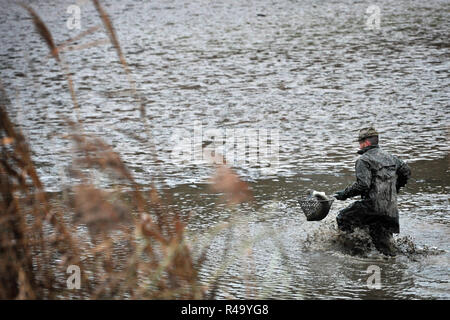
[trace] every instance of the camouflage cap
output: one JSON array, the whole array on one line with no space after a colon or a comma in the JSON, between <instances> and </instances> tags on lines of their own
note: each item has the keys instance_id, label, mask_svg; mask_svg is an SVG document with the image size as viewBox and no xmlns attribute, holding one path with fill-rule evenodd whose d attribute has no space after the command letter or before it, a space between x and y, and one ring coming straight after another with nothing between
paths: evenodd
<instances>
[{"instance_id":1,"label":"camouflage cap","mask_svg":"<svg viewBox=\"0 0 450 320\"><path fill-rule=\"evenodd\" d=\"M360 141L370 137L377 136L379 135L377 131L376 131L374 127L367 127L369 128L364 128L360 129L358 136L358 139L354 141Z\"/></svg>"}]
</instances>

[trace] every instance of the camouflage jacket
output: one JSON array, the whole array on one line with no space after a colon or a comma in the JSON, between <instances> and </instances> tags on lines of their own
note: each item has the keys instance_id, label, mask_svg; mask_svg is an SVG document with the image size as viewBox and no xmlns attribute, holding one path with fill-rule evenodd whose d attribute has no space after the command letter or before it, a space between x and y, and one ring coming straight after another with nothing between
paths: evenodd
<instances>
[{"instance_id":1,"label":"camouflage jacket","mask_svg":"<svg viewBox=\"0 0 450 320\"><path fill-rule=\"evenodd\" d=\"M362 155L356 162L355 168L356 170L356 182L347 187L343 192L343 197L348 198L360 195L365 205L368 209L368 214L384 216L398 225L397 194L401 187L405 186L411 174L409 166L404 162L398 158L382 150L378 145L369 146L357 152Z\"/></svg>"}]
</instances>

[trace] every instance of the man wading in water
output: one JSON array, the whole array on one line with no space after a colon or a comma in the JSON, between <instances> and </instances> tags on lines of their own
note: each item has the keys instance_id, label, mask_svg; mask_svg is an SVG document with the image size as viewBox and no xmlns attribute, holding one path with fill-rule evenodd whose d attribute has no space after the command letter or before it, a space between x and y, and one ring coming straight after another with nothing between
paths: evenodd
<instances>
[{"instance_id":1,"label":"man wading in water","mask_svg":"<svg viewBox=\"0 0 450 320\"><path fill-rule=\"evenodd\" d=\"M355 227L363 228L367 227L373 243L380 252L389 255L395 255L392 245L392 233L399 233L399 218L397 204L397 194L401 187L405 186L411 173L410 169L406 163L384 151L378 145L378 132L372 127L360 129L358 140L361 149L357 153L361 155L356 162L356 181L342 191L337 192L334 196L340 201L354 196L361 195L362 200L356 201L340 211L337 216L337 222L339 230L351 233Z\"/></svg>"}]
</instances>

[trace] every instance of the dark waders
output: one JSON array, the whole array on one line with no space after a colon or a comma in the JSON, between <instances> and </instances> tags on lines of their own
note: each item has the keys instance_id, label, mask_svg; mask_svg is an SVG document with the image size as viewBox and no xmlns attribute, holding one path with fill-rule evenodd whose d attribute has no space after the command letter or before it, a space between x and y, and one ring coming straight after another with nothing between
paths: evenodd
<instances>
[{"instance_id":1,"label":"dark waders","mask_svg":"<svg viewBox=\"0 0 450 320\"><path fill-rule=\"evenodd\" d=\"M397 232L394 224L390 220L383 216L370 214L370 209L365 205L364 201L356 201L340 211L336 218L339 230L349 233L353 232L355 228L366 229L368 232L377 250L386 255L395 255L392 244L392 234Z\"/></svg>"}]
</instances>

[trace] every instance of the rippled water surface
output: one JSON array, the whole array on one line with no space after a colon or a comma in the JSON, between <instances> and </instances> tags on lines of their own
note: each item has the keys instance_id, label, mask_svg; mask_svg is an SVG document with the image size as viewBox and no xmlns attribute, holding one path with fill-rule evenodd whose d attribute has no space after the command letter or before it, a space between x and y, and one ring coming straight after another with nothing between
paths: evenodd
<instances>
[{"instance_id":1,"label":"rippled water surface","mask_svg":"<svg viewBox=\"0 0 450 320\"><path fill-rule=\"evenodd\" d=\"M208 258L200 273L206 283L221 271L218 297L240 298L249 296L291 299L316 298L449 298L449 242L450 226L449 203L449 57L450 5L448 1L377 1L380 11L380 30L368 30L365 24L370 1L127 1L105 1L145 107L157 153L158 163L153 160L141 117L114 49L109 44L67 52L64 56L73 75L85 130L101 136L117 150L142 185L148 185L152 177L175 195L174 206L191 215L188 231L198 250L210 242ZM1 80L13 103L12 113L29 139L41 178L48 191L59 192L66 178L64 174L71 159L69 142L62 136L68 132L66 118L76 119L64 76L23 10L12 1L0 0L0 56ZM409 162L413 171L412 180L399 196L401 232L397 238L398 243L405 242L404 253L388 259L374 252L363 258L349 255L336 245L335 213L351 201L334 203L329 216L321 222L306 222L296 201L309 187L331 193L344 187L353 180L356 145L353 141L359 127L372 122L380 132L382 147ZM235 168L245 180L250 181L255 197L253 206L244 205L233 210L224 207L216 195L209 192L206 184L213 171L204 161L174 162L173 150L200 126L205 130L279 130L279 159L276 171L265 172L255 163L236 162ZM40 1L28 1L48 25L56 42L60 43L101 22L91 2L81 1L81 30L69 30L67 8L73 1ZM371 264L381 267L382 289L367 289L367 269ZM106 34L99 31L79 41L75 45L106 38ZM235 221L232 229L214 231L222 222ZM145 139L134 139L136 133Z\"/></svg>"}]
</instances>

